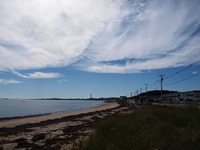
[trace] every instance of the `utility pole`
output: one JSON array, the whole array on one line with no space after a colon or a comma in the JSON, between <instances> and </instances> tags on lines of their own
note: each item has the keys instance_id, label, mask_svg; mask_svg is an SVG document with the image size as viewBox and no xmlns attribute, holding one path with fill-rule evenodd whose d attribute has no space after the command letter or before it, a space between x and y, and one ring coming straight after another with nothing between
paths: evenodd
<instances>
[{"instance_id":1,"label":"utility pole","mask_svg":"<svg viewBox=\"0 0 200 150\"><path fill-rule=\"evenodd\" d=\"M142 88L140 88L140 95L142 92Z\"/></svg>"},{"instance_id":2,"label":"utility pole","mask_svg":"<svg viewBox=\"0 0 200 150\"><path fill-rule=\"evenodd\" d=\"M147 100L147 88L148 84L144 84L145 86L146 91L145 96Z\"/></svg>"},{"instance_id":3,"label":"utility pole","mask_svg":"<svg viewBox=\"0 0 200 150\"><path fill-rule=\"evenodd\" d=\"M146 92L147 94L147 88L148 84L143 84L145 85Z\"/></svg>"},{"instance_id":4,"label":"utility pole","mask_svg":"<svg viewBox=\"0 0 200 150\"><path fill-rule=\"evenodd\" d=\"M139 101L138 96L139 90L137 88L136 93L136 101L138 102Z\"/></svg>"},{"instance_id":5,"label":"utility pole","mask_svg":"<svg viewBox=\"0 0 200 150\"><path fill-rule=\"evenodd\" d=\"M137 88L136 92L136 96L138 96L139 90Z\"/></svg>"},{"instance_id":6,"label":"utility pole","mask_svg":"<svg viewBox=\"0 0 200 150\"><path fill-rule=\"evenodd\" d=\"M166 75L161 75L163 74L157 76L161 77L160 78L161 90L161 101L162 99L162 95L163 89L162 85L164 78L162 78Z\"/></svg>"},{"instance_id":7,"label":"utility pole","mask_svg":"<svg viewBox=\"0 0 200 150\"><path fill-rule=\"evenodd\" d=\"M133 95L132 91L130 96L132 97Z\"/></svg>"}]
</instances>

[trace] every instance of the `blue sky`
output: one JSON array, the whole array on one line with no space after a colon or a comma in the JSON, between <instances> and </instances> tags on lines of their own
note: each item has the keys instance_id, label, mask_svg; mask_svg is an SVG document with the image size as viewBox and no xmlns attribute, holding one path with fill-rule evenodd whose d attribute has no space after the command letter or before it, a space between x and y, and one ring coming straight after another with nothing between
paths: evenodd
<instances>
[{"instance_id":1,"label":"blue sky","mask_svg":"<svg viewBox=\"0 0 200 150\"><path fill-rule=\"evenodd\" d=\"M199 8L200 4L200 0L168 0L164 1L154 0L103 0L99 1L93 0L62 0L58 1L54 0L1 0L0 7L0 97L39 98L51 97L74 98L79 97L88 98L91 92L94 97L105 97L125 95L129 96L131 92L134 94L136 90L140 90L145 91L145 84L148 84L148 90L160 89L159 78L159 74L165 74L163 85L164 89L183 91L200 89L200 12Z\"/></svg>"}]
</instances>

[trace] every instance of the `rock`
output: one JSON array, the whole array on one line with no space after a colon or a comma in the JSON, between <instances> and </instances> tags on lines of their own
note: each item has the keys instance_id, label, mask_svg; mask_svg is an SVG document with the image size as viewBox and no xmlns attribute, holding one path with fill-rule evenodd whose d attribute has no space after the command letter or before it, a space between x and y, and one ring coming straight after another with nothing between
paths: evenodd
<instances>
[{"instance_id":1,"label":"rock","mask_svg":"<svg viewBox=\"0 0 200 150\"><path fill-rule=\"evenodd\" d=\"M32 140L34 142L42 140L46 139L45 138L45 134L43 133L39 134L38 134L33 137Z\"/></svg>"}]
</instances>

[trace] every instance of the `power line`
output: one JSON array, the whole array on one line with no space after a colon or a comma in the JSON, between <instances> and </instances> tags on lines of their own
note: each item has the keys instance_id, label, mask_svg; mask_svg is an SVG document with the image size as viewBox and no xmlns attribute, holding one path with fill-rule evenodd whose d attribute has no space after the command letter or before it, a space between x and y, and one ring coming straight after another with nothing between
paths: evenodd
<instances>
[{"instance_id":1,"label":"power line","mask_svg":"<svg viewBox=\"0 0 200 150\"><path fill-rule=\"evenodd\" d=\"M174 73L171 73L173 74L167 76L163 74L158 75L160 78L161 79L156 81L152 84L144 84L145 86L145 88L141 88L136 90L134 93L134 95L137 95L142 92L142 89L146 90L147 93L147 88L151 88L155 86L156 86L157 87L154 89L158 89L160 87L155 85L159 84L157 83L160 83L161 97L162 100L163 85L169 85L178 83L184 81L193 77L200 74L200 69L199 71L200 65L199 67L200 61L198 61L193 63L192 63L188 65ZM168 82L168 83L163 84L163 82L164 80ZM171 81L167 81L170 79L172 79ZM198 65L197 66L197 67L194 66Z\"/></svg>"},{"instance_id":2,"label":"power line","mask_svg":"<svg viewBox=\"0 0 200 150\"><path fill-rule=\"evenodd\" d=\"M190 64L190 65L184 68L179 71L178 71L175 73L169 76L165 77L165 79L168 79L173 77L182 72L186 70L192 66L192 64Z\"/></svg>"},{"instance_id":3,"label":"power line","mask_svg":"<svg viewBox=\"0 0 200 150\"><path fill-rule=\"evenodd\" d=\"M187 73L174 79L175 80L167 81L169 82L164 85L169 85L173 84L186 80L195 76L199 74L199 70L200 66L197 67L191 70Z\"/></svg>"},{"instance_id":4,"label":"power line","mask_svg":"<svg viewBox=\"0 0 200 150\"><path fill-rule=\"evenodd\" d=\"M158 84L160 82L156 81L155 83L148 86L148 88L150 88Z\"/></svg>"},{"instance_id":5,"label":"power line","mask_svg":"<svg viewBox=\"0 0 200 150\"><path fill-rule=\"evenodd\" d=\"M199 73L194 73L196 74L192 74L186 77L176 81L166 84L164 85L170 85L178 83L184 81L193 77L197 75L199 75Z\"/></svg>"},{"instance_id":6,"label":"power line","mask_svg":"<svg viewBox=\"0 0 200 150\"><path fill-rule=\"evenodd\" d=\"M187 70L193 66L199 63L200 61L199 61L192 63L187 66L184 68L170 75L165 77L165 80L173 77Z\"/></svg>"}]
</instances>

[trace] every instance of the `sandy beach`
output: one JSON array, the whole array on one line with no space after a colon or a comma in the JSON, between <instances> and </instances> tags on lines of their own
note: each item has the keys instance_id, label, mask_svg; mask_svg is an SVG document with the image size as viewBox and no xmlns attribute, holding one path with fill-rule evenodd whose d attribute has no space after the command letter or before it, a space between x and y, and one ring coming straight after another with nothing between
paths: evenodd
<instances>
[{"instance_id":1,"label":"sandy beach","mask_svg":"<svg viewBox=\"0 0 200 150\"><path fill-rule=\"evenodd\" d=\"M116 103L107 103L100 106L90 108L86 109L59 113L40 116L31 117L14 119L8 120L0 120L0 149L31 149L71 149L79 140L85 138L93 130L95 126L98 122L116 114L124 111L128 108L121 107Z\"/></svg>"},{"instance_id":2,"label":"sandy beach","mask_svg":"<svg viewBox=\"0 0 200 150\"><path fill-rule=\"evenodd\" d=\"M109 109L111 109L116 107L119 105L116 103L107 103L102 105L90 108L85 109L66 112L63 112L52 114L37 116L21 118L12 119L4 120L0 121L0 128L7 127L14 127L25 124L32 123L39 123L39 122L48 120L57 119L64 117L76 115L87 113L91 112L104 110Z\"/></svg>"}]
</instances>

